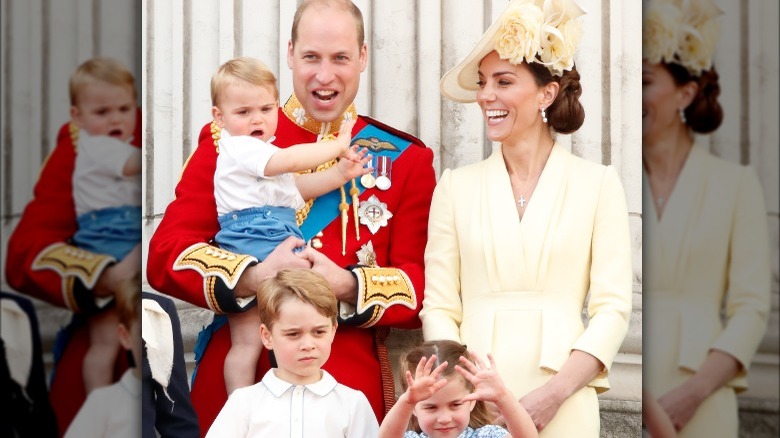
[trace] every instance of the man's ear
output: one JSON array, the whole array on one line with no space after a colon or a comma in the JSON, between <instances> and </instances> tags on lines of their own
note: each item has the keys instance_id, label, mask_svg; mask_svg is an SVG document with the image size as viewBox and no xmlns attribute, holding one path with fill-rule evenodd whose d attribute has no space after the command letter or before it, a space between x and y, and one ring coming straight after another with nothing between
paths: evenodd
<instances>
[{"instance_id":1,"label":"man's ear","mask_svg":"<svg viewBox=\"0 0 780 438\"><path fill-rule=\"evenodd\" d=\"M294 53L294 48L292 40L288 40L287 60L288 68L292 69L293 67Z\"/></svg>"},{"instance_id":2,"label":"man's ear","mask_svg":"<svg viewBox=\"0 0 780 438\"><path fill-rule=\"evenodd\" d=\"M271 337L271 332L265 324L261 324L259 329L262 342L266 349L273 350L273 345Z\"/></svg>"}]
</instances>

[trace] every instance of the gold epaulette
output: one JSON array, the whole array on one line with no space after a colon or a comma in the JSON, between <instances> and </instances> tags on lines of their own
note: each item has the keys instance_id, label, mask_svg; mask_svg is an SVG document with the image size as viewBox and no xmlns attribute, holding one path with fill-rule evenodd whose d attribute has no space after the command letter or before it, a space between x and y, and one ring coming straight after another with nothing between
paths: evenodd
<instances>
[{"instance_id":1,"label":"gold epaulette","mask_svg":"<svg viewBox=\"0 0 780 438\"><path fill-rule=\"evenodd\" d=\"M374 314L365 326L370 326L380 319L384 310L393 305L402 305L414 310L417 306L416 296L413 285L408 277L402 270L395 268L361 267L353 269L358 281L358 297L356 307L358 313L363 313L371 307L376 306L373 310Z\"/></svg>"},{"instance_id":2,"label":"gold epaulette","mask_svg":"<svg viewBox=\"0 0 780 438\"><path fill-rule=\"evenodd\" d=\"M259 261L254 256L237 254L210 245L206 243L197 243L185 249L177 258L173 266L173 270L182 270L189 269L194 270L201 274L204 278L204 287L206 287L208 277L218 277L222 279L230 289L233 289L245 268L250 264Z\"/></svg>"},{"instance_id":3,"label":"gold epaulette","mask_svg":"<svg viewBox=\"0 0 780 438\"><path fill-rule=\"evenodd\" d=\"M79 278L88 289L92 289L106 265L117 260L113 257L105 254L99 254L84 250L77 247L60 242L50 245L38 254L32 264L32 269L37 270L50 269L55 271L62 277L66 277L70 276Z\"/></svg>"}]
</instances>

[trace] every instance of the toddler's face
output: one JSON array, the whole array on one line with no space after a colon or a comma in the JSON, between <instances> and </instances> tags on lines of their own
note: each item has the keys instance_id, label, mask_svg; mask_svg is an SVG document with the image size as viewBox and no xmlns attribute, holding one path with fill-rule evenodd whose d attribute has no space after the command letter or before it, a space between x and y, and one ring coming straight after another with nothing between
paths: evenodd
<instances>
[{"instance_id":1,"label":"toddler's face","mask_svg":"<svg viewBox=\"0 0 780 438\"><path fill-rule=\"evenodd\" d=\"M271 88L250 84L241 80L226 86L220 95L218 106L213 107L212 112L218 126L227 130L232 136L252 136L267 142L274 136L278 122L278 102Z\"/></svg>"},{"instance_id":2,"label":"toddler's face","mask_svg":"<svg viewBox=\"0 0 780 438\"><path fill-rule=\"evenodd\" d=\"M277 376L285 381L298 385L314 384L321 379L320 369L329 357L331 350L331 344L335 335L336 328L331 319L319 313L314 306L296 299L288 299L280 305L278 319L273 323L270 331L262 324L261 329L261 337L266 348L273 350L278 365Z\"/></svg>"},{"instance_id":3,"label":"toddler's face","mask_svg":"<svg viewBox=\"0 0 780 438\"><path fill-rule=\"evenodd\" d=\"M72 119L79 128L94 136L109 136L126 142L133 136L136 125L136 103L133 97L132 90L129 86L114 85L103 81L95 80L87 85L78 93L76 105L70 108Z\"/></svg>"},{"instance_id":4,"label":"toddler's face","mask_svg":"<svg viewBox=\"0 0 780 438\"><path fill-rule=\"evenodd\" d=\"M469 394L468 390L462 377L452 375L447 377L448 383L429 398L416 404L413 413L417 418L421 430L431 438L457 438L468 426L475 401L463 402L462 398Z\"/></svg>"}]
</instances>

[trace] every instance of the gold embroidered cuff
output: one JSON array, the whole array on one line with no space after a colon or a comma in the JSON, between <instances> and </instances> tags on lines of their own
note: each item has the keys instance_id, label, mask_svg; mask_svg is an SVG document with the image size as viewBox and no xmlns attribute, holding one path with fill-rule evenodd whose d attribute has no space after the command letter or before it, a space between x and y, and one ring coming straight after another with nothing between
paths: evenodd
<instances>
[{"instance_id":1,"label":"gold embroidered cuff","mask_svg":"<svg viewBox=\"0 0 780 438\"><path fill-rule=\"evenodd\" d=\"M253 263L258 262L257 258L247 255L236 254L210 245L206 243L197 243L185 249L177 258L173 266L173 270L184 270L189 269L194 270L201 274L204 278L209 277L218 277L224 281L227 286L231 289L235 288L237 282L246 267Z\"/></svg>"},{"instance_id":2,"label":"gold embroidered cuff","mask_svg":"<svg viewBox=\"0 0 780 438\"><path fill-rule=\"evenodd\" d=\"M402 270L395 268L359 267L352 270L356 276L358 283L357 314L363 313L373 305L386 309L393 305L402 305L414 310L417 306L416 295L412 284L408 277Z\"/></svg>"},{"instance_id":3,"label":"gold embroidered cuff","mask_svg":"<svg viewBox=\"0 0 780 438\"><path fill-rule=\"evenodd\" d=\"M84 285L87 289L92 289L100 275L108 264L117 261L111 255L93 253L61 242L50 245L40 252L31 265L33 270L51 269L58 273L64 279L67 277L77 277Z\"/></svg>"}]
</instances>

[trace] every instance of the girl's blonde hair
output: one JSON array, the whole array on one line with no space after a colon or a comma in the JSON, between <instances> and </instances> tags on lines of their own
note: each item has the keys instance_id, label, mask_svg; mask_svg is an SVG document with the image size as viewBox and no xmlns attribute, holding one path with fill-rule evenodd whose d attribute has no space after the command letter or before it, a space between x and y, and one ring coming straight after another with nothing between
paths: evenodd
<instances>
[{"instance_id":1,"label":"girl's blonde hair","mask_svg":"<svg viewBox=\"0 0 780 438\"><path fill-rule=\"evenodd\" d=\"M401 389L405 392L408 386L405 376L407 370L413 375L418 364L423 357L428 358L435 354L437 358L434 368L446 361L448 364L440 376L449 380L453 378L459 379L470 392L474 390L473 385L455 370L461 356L471 360L466 346L457 342L448 340L438 340L425 342L411 350L401 357L400 363L401 383ZM469 427L476 429L493 423L494 418L490 414L484 402L477 399L470 415ZM408 429L421 432L416 416L411 417Z\"/></svg>"}]
</instances>

